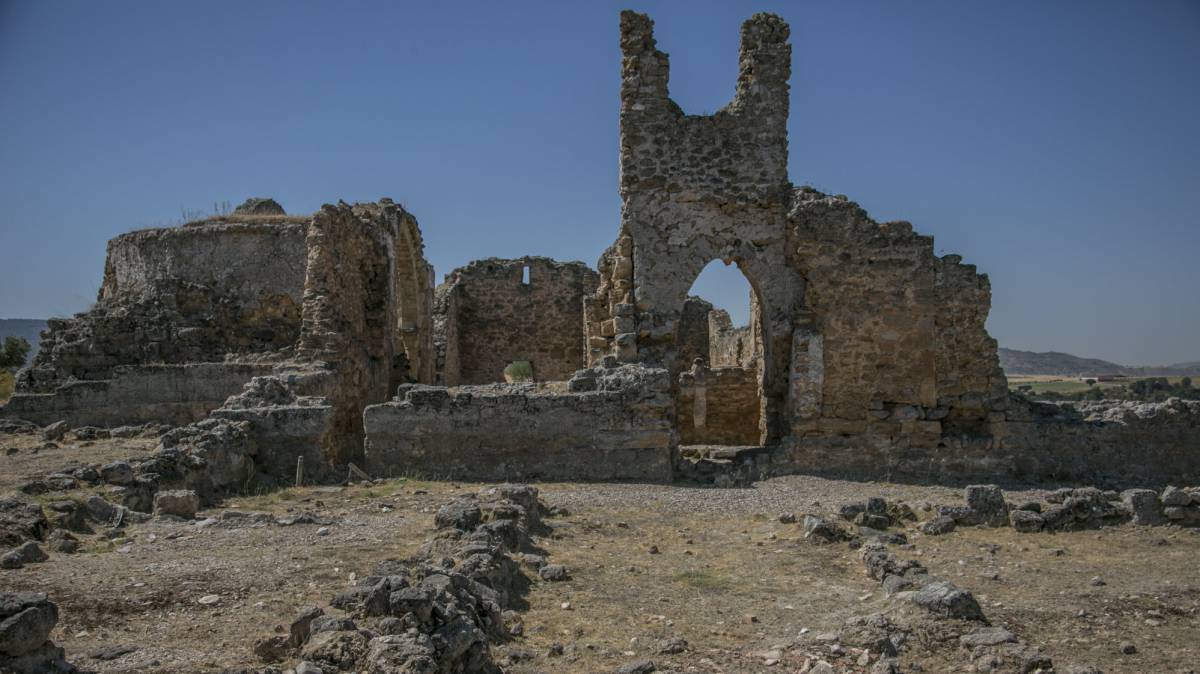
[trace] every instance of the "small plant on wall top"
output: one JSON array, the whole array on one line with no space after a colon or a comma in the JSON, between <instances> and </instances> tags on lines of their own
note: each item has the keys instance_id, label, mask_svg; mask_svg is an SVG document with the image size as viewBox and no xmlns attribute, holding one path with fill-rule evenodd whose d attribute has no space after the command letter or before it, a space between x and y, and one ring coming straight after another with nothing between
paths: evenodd
<instances>
[{"instance_id":1,"label":"small plant on wall top","mask_svg":"<svg viewBox=\"0 0 1200 674\"><path fill-rule=\"evenodd\" d=\"M532 363L528 361L514 361L507 365L503 372L505 381L509 383L522 382L529 382L534 380L534 376Z\"/></svg>"}]
</instances>

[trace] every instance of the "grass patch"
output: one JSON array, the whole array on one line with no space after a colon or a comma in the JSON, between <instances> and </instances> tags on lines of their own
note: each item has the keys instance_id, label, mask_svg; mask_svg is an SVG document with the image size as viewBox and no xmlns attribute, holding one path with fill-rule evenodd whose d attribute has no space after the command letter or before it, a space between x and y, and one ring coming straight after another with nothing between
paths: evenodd
<instances>
[{"instance_id":1,"label":"grass patch","mask_svg":"<svg viewBox=\"0 0 1200 674\"><path fill-rule=\"evenodd\" d=\"M15 378L13 374L5 370L0 370L0 404L7 402L12 394L15 383Z\"/></svg>"},{"instance_id":2,"label":"grass patch","mask_svg":"<svg viewBox=\"0 0 1200 674\"><path fill-rule=\"evenodd\" d=\"M688 570L675 573L672 577L672 580L689 586L699 590L718 592L726 590L729 586L729 580L721 575L697 570Z\"/></svg>"},{"instance_id":3,"label":"grass patch","mask_svg":"<svg viewBox=\"0 0 1200 674\"><path fill-rule=\"evenodd\" d=\"M275 505L297 501L303 496L301 490L294 488L285 488L253 495L247 495L235 497L236 507L240 509L248 509L252 510L266 508Z\"/></svg>"}]
</instances>

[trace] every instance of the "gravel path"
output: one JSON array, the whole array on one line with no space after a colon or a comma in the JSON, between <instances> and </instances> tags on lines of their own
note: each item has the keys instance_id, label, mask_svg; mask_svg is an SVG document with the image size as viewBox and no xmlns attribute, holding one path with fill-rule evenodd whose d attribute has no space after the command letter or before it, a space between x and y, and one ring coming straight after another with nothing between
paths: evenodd
<instances>
[{"instance_id":1,"label":"gravel path","mask_svg":"<svg viewBox=\"0 0 1200 674\"><path fill-rule=\"evenodd\" d=\"M772 478L744 488L718 488L680 485L636 484L628 483L538 484L544 497L549 504L576 510L598 507L610 508L655 506L664 510L718 514L767 515L800 511L834 511L843 504L862 501L871 496L881 496L890 501L904 501L915 507L923 503L938 504L962 504L962 489L946 486L859 481L800 475ZM1010 500L1042 497L1044 489L1019 488L1004 490Z\"/></svg>"}]
</instances>

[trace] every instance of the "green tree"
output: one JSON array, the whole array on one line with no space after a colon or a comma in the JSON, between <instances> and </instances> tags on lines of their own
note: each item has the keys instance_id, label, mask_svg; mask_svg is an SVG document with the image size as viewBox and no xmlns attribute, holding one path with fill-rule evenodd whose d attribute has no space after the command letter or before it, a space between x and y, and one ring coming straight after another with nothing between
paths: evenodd
<instances>
[{"instance_id":1,"label":"green tree","mask_svg":"<svg viewBox=\"0 0 1200 674\"><path fill-rule=\"evenodd\" d=\"M11 370L22 367L31 348L29 343L23 338L13 336L9 336L4 339L3 347L0 350L0 369Z\"/></svg>"},{"instance_id":2,"label":"green tree","mask_svg":"<svg viewBox=\"0 0 1200 674\"><path fill-rule=\"evenodd\" d=\"M1181 378L1179 385L1183 389L1190 389L1192 386L1192 380L1190 376L1185 376Z\"/></svg>"}]
</instances>

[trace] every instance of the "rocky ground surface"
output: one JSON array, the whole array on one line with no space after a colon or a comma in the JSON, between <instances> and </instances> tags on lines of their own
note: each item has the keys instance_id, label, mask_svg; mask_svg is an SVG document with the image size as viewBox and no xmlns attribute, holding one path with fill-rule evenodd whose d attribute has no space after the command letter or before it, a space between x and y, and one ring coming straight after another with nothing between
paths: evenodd
<instances>
[{"instance_id":1,"label":"rocky ground surface","mask_svg":"<svg viewBox=\"0 0 1200 674\"><path fill-rule=\"evenodd\" d=\"M807 672L881 672L879 648L856 646L856 616L897 615L890 582L869 576L860 540L818 544L804 534L818 516L837 530L856 531L838 512L871 496L887 499L889 554L919 562L930 577L970 592L990 624L1039 650L1061 672L1188 672L1200 662L1200 541L1196 528L1128 524L1053 533L972 526L961 516L955 530L937 536L921 531L942 505L963 506L962 488L798 477L771 479L749 488L720 489L636 484L538 484L543 502L559 511L544 520L550 529L535 542L548 561L563 568L550 575L529 571L531 585L520 601L518 635L492 647L493 657L507 672ZM434 531L438 507L469 493L487 494L493 485L390 481L345 487L308 487L228 500L191 518L158 517L113 529L94 523L78 533L79 552L58 552L43 544L50 559L0 571L0 592L44 592L58 606L58 621L50 637L78 667L95 672L220 672L227 668L267 668L252 651L256 640L285 632L302 608L315 605L336 616L330 598L352 588L384 559L414 557ZM53 449L34 436L0 436L0 494L47 505L64 494L21 494L19 485L72 461L100 463L147 453L155 443L142 439L99 440L87 445L64 437ZM955 630L916 630L895 661L903 672L987 671L980 648L959 639L974 628L954 620ZM1054 501L1049 489L1006 489L1008 502ZM907 505L916 519L898 516ZM299 662L272 665L285 671Z\"/></svg>"}]
</instances>

